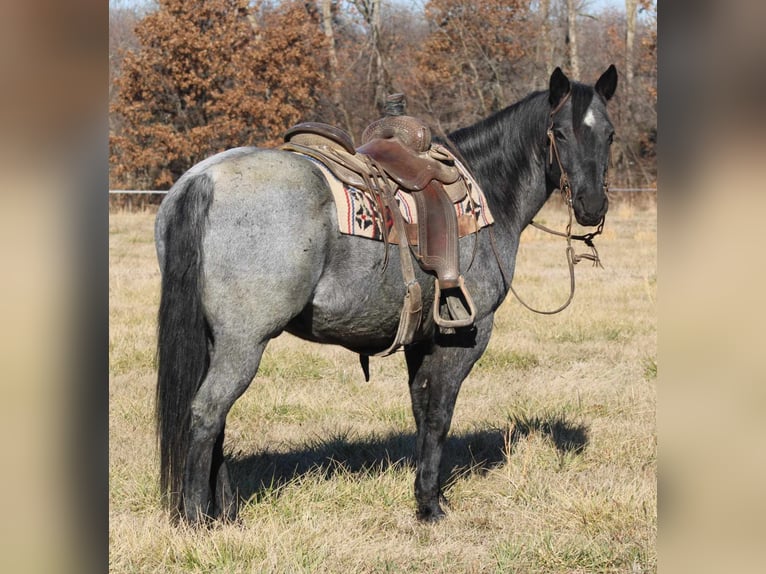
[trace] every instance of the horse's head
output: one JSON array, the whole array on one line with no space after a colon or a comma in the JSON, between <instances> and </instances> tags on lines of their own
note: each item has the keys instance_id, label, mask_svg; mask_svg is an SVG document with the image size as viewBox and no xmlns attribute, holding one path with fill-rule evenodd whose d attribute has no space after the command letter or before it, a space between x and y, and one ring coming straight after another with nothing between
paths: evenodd
<instances>
[{"instance_id":1,"label":"horse's head","mask_svg":"<svg viewBox=\"0 0 766 574\"><path fill-rule=\"evenodd\" d=\"M612 64L601 76L593 87L571 82L560 69L556 68L550 78L549 100L551 112L548 134L550 147L547 162L546 175L549 185L561 188L566 194L568 185L576 220L582 225L591 226L599 224L608 209L607 188L607 173L610 146L614 135L614 129L607 112L606 105L613 95L617 86L617 70Z\"/></svg>"}]
</instances>

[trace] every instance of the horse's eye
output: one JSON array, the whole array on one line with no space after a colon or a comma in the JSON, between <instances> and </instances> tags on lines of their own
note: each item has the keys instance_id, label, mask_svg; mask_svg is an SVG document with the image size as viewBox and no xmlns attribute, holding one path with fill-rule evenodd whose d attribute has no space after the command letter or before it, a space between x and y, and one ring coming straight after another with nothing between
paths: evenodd
<instances>
[{"instance_id":1,"label":"horse's eye","mask_svg":"<svg viewBox=\"0 0 766 574\"><path fill-rule=\"evenodd\" d=\"M559 140L565 141L566 140L566 136L562 130L558 128L554 128L553 132L556 139Z\"/></svg>"}]
</instances>

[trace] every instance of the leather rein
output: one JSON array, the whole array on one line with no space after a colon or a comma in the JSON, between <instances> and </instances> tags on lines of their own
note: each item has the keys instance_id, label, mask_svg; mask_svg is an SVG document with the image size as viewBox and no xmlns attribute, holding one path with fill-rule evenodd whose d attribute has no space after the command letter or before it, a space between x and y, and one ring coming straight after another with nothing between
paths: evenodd
<instances>
[{"instance_id":1,"label":"leather rein","mask_svg":"<svg viewBox=\"0 0 766 574\"><path fill-rule=\"evenodd\" d=\"M572 193L568 175L561 161L553 129L554 118L571 96L570 90L550 113L550 120L546 134L550 142L549 153L549 165L553 163L554 157L558 165L560 172L560 180L559 189L568 209L568 222L564 232L556 231L534 221L530 221L531 225L545 232L566 238L567 245L566 254L570 277L570 293L566 301L555 310L539 310L532 307L523 300L514 288L499 258L491 225L489 229L491 244L496 257L503 280L520 303L529 310L539 314L551 315L563 311L573 300L575 289L574 265L585 259L592 261L594 266L603 268L593 240L598 235L602 233L605 220L605 216L601 219L595 231L579 235L572 234L572 227L574 220ZM572 240L584 242L590 249L590 253L575 253L572 244ZM608 192L608 179L606 173L603 186L605 192Z\"/></svg>"}]
</instances>

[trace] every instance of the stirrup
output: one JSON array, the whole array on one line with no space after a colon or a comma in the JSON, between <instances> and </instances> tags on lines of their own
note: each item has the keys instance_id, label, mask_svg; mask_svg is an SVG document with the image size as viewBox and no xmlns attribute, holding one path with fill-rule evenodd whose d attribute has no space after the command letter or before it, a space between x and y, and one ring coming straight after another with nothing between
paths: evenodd
<instances>
[{"instance_id":1,"label":"stirrup","mask_svg":"<svg viewBox=\"0 0 766 574\"><path fill-rule=\"evenodd\" d=\"M442 291L438 278L434 284L435 288L433 308L433 317L434 321L442 330L453 329L472 325L475 319L476 313L475 307L472 299L465 287L463 277L461 274L458 278L458 285L456 289L459 289L460 294L468 309L458 297L448 294L446 301L447 307L451 318L443 318L440 313Z\"/></svg>"}]
</instances>

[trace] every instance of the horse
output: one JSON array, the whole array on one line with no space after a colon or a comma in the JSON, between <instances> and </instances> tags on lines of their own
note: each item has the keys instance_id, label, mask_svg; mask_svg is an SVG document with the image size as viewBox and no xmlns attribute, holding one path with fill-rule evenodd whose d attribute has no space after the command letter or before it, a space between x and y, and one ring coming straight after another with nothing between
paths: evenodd
<instances>
[{"instance_id":1,"label":"horse","mask_svg":"<svg viewBox=\"0 0 766 574\"><path fill-rule=\"evenodd\" d=\"M242 146L222 152L197 163L177 180L160 206L155 223L156 248L161 274L161 293L158 316L156 422L160 456L160 484L163 502L176 517L193 524L236 518L237 507L223 451L225 424L228 411L255 378L266 344L284 331L312 342L339 345L367 357L387 348L397 333L404 284L401 267L383 261L398 261L398 246L339 233L336 210L327 179L311 159L289 151ZM572 81L557 67L550 76L548 89L535 92L471 126L447 135L482 189L495 220L489 228L459 239L460 265L477 312L473 326L442 333L425 313L414 340L404 347L416 437L414 492L417 518L428 523L444 517L440 461L461 384L486 349L492 331L494 314L509 292L521 233L555 190L565 182L576 221L585 227L602 223L608 208L606 176L614 130L605 107L617 88L617 70L612 64L592 86ZM434 276L416 267L416 279L422 285L423 309L429 309L435 293Z\"/></svg>"}]
</instances>

